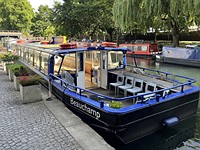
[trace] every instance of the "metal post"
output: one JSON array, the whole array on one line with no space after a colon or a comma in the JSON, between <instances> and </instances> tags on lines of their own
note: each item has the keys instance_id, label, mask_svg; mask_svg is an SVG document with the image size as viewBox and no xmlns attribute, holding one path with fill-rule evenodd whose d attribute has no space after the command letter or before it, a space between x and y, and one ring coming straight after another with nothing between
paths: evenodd
<instances>
[{"instance_id":1,"label":"metal post","mask_svg":"<svg viewBox=\"0 0 200 150\"><path fill-rule=\"evenodd\" d=\"M52 100L52 84L51 83L52 79L53 78L49 77L48 86L49 90L48 91L48 98L45 100L50 101Z\"/></svg>"}]
</instances>

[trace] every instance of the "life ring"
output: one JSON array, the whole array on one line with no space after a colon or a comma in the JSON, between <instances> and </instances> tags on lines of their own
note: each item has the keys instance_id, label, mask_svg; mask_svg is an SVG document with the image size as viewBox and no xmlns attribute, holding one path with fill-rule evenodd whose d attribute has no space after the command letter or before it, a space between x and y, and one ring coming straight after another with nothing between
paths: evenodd
<instances>
[{"instance_id":1,"label":"life ring","mask_svg":"<svg viewBox=\"0 0 200 150\"><path fill-rule=\"evenodd\" d=\"M41 41L41 44L50 44L50 42L48 41Z\"/></svg>"},{"instance_id":2,"label":"life ring","mask_svg":"<svg viewBox=\"0 0 200 150\"><path fill-rule=\"evenodd\" d=\"M117 47L117 43L111 42L102 42L102 46L107 47Z\"/></svg>"},{"instance_id":3,"label":"life ring","mask_svg":"<svg viewBox=\"0 0 200 150\"><path fill-rule=\"evenodd\" d=\"M21 44L25 42L22 40L17 40L17 43Z\"/></svg>"},{"instance_id":4,"label":"life ring","mask_svg":"<svg viewBox=\"0 0 200 150\"><path fill-rule=\"evenodd\" d=\"M77 44L75 43L63 43L65 44L60 44L59 47L59 49L70 49L77 48Z\"/></svg>"}]
</instances>

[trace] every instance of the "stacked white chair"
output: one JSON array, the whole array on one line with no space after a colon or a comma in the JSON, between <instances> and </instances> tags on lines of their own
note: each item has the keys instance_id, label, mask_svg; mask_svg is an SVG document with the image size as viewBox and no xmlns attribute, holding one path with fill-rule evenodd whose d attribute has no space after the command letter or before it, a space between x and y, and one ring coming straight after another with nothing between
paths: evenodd
<instances>
[{"instance_id":1,"label":"stacked white chair","mask_svg":"<svg viewBox=\"0 0 200 150\"><path fill-rule=\"evenodd\" d=\"M123 90L124 94L124 96L128 95L126 93L126 89L129 89L133 87L134 82L134 78L133 77L129 77L127 76L125 80L125 85L118 86L117 91L117 95L118 95L120 90Z\"/></svg>"},{"instance_id":2,"label":"stacked white chair","mask_svg":"<svg viewBox=\"0 0 200 150\"><path fill-rule=\"evenodd\" d=\"M127 88L125 92L125 96L127 96L127 92L132 93L134 95L137 93L142 91L143 87L143 80L139 79L135 79L134 82L133 88L128 89Z\"/></svg>"},{"instance_id":3,"label":"stacked white chair","mask_svg":"<svg viewBox=\"0 0 200 150\"><path fill-rule=\"evenodd\" d=\"M115 94L116 96L117 87L124 84L124 77L125 79L124 75L118 75L117 77L117 81L114 83L110 83L109 85L109 89L111 92L111 87L113 86L115 90Z\"/></svg>"}]
</instances>

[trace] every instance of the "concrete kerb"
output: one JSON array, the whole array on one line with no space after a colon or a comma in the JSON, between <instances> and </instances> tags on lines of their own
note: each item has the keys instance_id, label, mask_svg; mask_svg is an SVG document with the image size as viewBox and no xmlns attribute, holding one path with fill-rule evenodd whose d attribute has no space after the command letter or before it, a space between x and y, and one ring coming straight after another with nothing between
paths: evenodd
<instances>
[{"instance_id":1,"label":"concrete kerb","mask_svg":"<svg viewBox=\"0 0 200 150\"><path fill-rule=\"evenodd\" d=\"M56 118L65 128L71 135L80 145L83 149L88 150L113 150L114 148L107 144L103 138L98 134L90 127L86 124L78 117L73 113L59 100L53 96L51 101L46 101L46 100L48 97L48 92L47 90L43 88L42 91L42 96L44 103L46 106L52 113Z\"/></svg>"}]
</instances>

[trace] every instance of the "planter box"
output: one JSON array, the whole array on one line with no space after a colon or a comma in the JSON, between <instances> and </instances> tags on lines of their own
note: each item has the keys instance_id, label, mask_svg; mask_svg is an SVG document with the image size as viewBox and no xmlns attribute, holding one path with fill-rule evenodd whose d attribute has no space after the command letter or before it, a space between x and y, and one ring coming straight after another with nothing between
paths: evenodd
<instances>
[{"instance_id":1,"label":"planter box","mask_svg":"<svg viewBox=\"0 0 200 150\"><path fill-rule=\"evenodd\" d=\"M13 79L14 77L13 81L14 79L14 88L18 91L20 90L19 86L20 88L19 79L21 77L18 77L14 75Z\"/></svg>"},{"instance_id":2,"label":"planter box","mask_svg":"<svg viewBox=\"0 0 200 150\"><path fill-rule=\"evenodd\" d=\"M6 64L10 64L14 62L6 62L2 61L2 65L3 69L6 73L8 76L8 69L6 65Z\"/></svg>"},{"instance_id":3,"label":"planter box","mask_svg":"<svg viewBox=\"0 0 200 150\"><path fill-rule=\"evenodd\" d=\"M39 84L37 85L23 86L20 84L20 93L22 101L22 103L28 103L40 101L42 100L41 91L41 85Z\"/></svg>"},{"instance_id":4,"label":"planter box","mask_svg":"<svg viewBox=\"0 0 200 150\"><path fill-rule=\"evenodd\" d=\"M13 70L12 72L9 68L8 70L9 80L13 81L14 77L14 75Z\"/></svg>"}]
</instances>

